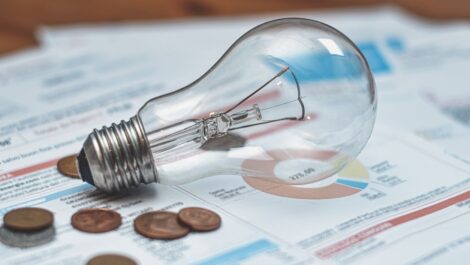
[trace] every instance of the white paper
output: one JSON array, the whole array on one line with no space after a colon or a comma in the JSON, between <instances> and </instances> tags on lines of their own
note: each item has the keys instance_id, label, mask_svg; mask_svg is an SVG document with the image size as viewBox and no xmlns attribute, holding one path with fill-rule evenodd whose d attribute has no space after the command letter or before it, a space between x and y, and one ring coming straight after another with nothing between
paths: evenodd
<instances>
[{"instance_id":1,"label":"white paper","mask_svg":"<svg viewBox=\"0 0 470 265\"><path fill-rule=\"evenodd\" d=\"M57 235L52 243L24 250L0 245L1 264L84 264L89 258L102 253L118 253L131 257L142 264L457 264L469 256L470 164L467 159L469 134L462 110L449 108L466 101L455 102L466 95L466 69L470 45L467 25L463 23L434 26L389 8L364 11L348 11L325 14L302 14L308 17L319 17L349 33L356 42L373 48L369 54L371 65L376 77L379 100L377 126L369 143L356 161L339 174L315 184L299 187L266 187L237 176L219 175L179 186L149 184L118 195L107 195L80 181L64 177L56 171L57 159L80 150L84 139L92 129L128 118L149 98L178 88L192 81L205 71L239 35L261 21L256 18L187 22L169 22L163 25L131 26L42 30L44 48L0 59L0 125L0 216L14 208L26 206L44 207L54 212ZM212 233L192 233L181 239L170 241L149 240L135 233L132 226L133 219L141 213L161 209L175 211L188 206L200 206L210 208L222 216L222 228ZM98 235L79 232L70 226L70 217L78 208L103 207L115 209L123 216L123 225L116 231Z\"/></svg>"}]
</instances>

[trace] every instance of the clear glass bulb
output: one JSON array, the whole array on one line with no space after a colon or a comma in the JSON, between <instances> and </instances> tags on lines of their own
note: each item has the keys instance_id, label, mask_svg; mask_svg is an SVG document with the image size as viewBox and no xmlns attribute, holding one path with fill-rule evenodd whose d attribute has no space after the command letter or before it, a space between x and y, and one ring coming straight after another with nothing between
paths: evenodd
<instances>
[{"instance_id":1,"label":"clear glass bulb","mask_svg":"<svg viewBox=\"0 0 470 265\"><path fill-rule=\"evenodd\" d=\"M82 179L104 190L115 191L142 183L158 182L165 184L181 184L201 178L220 174L249 176L289 184L303 184L317 181L336 173L357 156L369 139L374 123L376 111L376 97L374 80L365 58L351 40L334 28L316 21L298 18L287 18L272 21L259 25L240 37L216 63L201 77L189 85L173 92L149 100L130 121L96 130L89 136L78 159L79 169Z\"/></svg>"}]
</instances>

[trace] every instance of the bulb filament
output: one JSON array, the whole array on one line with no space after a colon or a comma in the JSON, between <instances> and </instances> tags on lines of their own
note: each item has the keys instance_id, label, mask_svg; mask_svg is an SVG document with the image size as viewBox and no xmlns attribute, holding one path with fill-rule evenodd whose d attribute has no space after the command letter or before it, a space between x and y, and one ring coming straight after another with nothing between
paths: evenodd
<instances>
[{"instance_id":1,"label":"bulb filament","mask_svg":"<svg viewBox=\"0 0 470 265\"><path fill-rule=\"evenodd\" d=\"M292 120L303 120L305 115L305 110L299 86L296 78L292 71L289 71L289 67L285 67L269 80L225 112L214 112L210 114L208 118L196 120L192 119L180 122L158 130L153 131L147 134L149 142L155 161L161 163L168 159L174 160L176 155L181 155L201 147L208 139L225 136L229 131L281 121ZM286 73L288 71L291 73L297 89L297 94L295 99L262 109L257 104L253 104L250 108L234 111L246 101L267 86L277 78ZM273 119L263 120L263 112L287 104L297 102L300 109L297 117L293 116L283 117Z\"/></svg>"}]
</instances>

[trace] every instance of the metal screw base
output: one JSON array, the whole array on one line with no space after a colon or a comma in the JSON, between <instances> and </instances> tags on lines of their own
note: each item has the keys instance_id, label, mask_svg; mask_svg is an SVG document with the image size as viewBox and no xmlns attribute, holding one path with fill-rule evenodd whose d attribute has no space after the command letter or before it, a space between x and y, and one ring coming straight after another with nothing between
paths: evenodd
<instances>
[{"instance_id":1,"label":"metal screw base","mask_svg":"<svg viewBox=\"0 0 470 265\"><path fill-rule=\"evenodd\" d=\"M113 124L109 127L104 127L99 130L95 129L89 136L85 142L83 149L84 154L86 158L87 170L82 170L84 162L79 159L79 168L82 179L102 190L109 192L114 192L134 186L136 186L140 183L149 183L157 181L157 173L154 167L153 159L150 150L142 125L138 117L136 116L127 121L123 121L118 124Z\"/></svg>"}]
</instances>

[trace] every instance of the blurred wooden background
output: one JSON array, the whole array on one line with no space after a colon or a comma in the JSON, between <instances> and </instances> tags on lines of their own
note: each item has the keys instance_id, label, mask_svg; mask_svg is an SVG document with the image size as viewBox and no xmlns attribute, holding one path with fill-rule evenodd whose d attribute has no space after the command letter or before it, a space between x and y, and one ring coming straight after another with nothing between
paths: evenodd
<instances>
[{"instance_id":1,"label":"blurred wooden background","mask_svg":"<svg viewBox=\"0 0 470 265\"><path fill-rule=\"evenodd\" d=\"M400 5L420 15L440 19L461 18L470 19L470 0L398 0L394 1L380 0L233 0L229 1L217 0L0 0L0 55L8 52L35 45L34 32L38 25L53 25L86 22L163 19L196 16L217 16L298 10L314 10L350 6L363 6L390 3Z\"/></svg>"}]
</instances>

